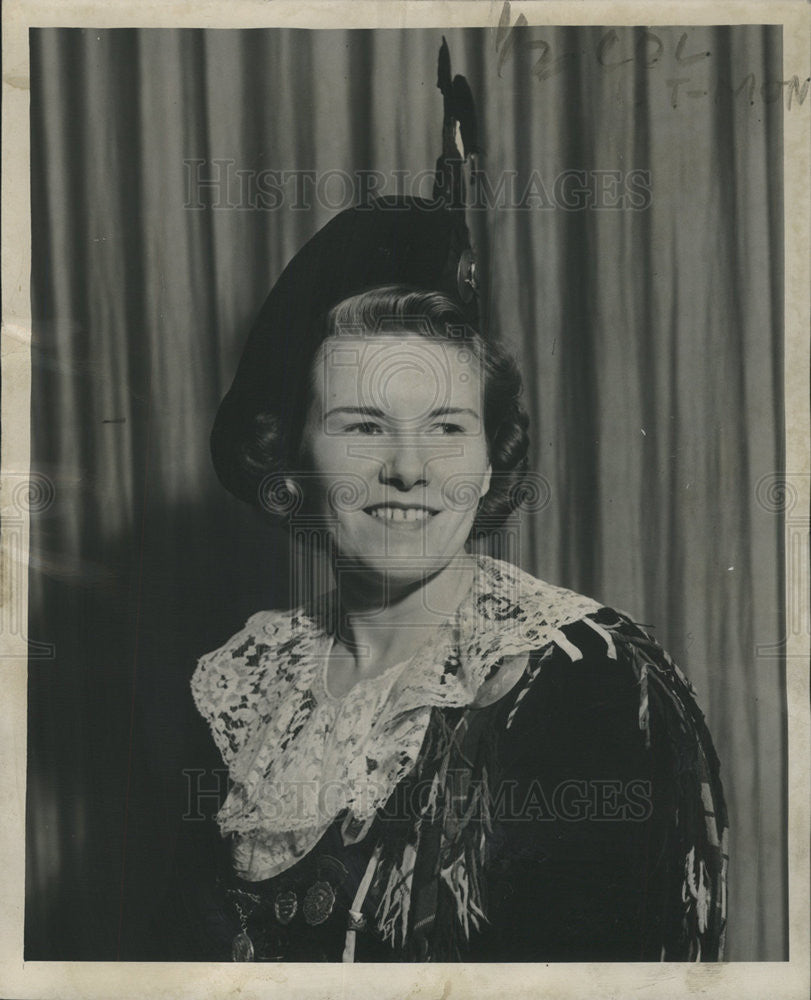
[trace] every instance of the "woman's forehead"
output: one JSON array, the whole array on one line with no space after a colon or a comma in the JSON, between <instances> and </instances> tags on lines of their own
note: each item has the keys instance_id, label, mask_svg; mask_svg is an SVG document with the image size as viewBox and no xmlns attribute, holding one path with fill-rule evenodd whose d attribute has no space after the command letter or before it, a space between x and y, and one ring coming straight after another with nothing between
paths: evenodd
<instances>
[{"instance_id":1,"label":"woman's forehead","mask_svg":"<svg viewBox=\"0 0 811 1000\"><path fill-rule=\"evenodd\" d=\"M314 388L320 393L325 406L343 405L388 410L417 405L421 411L442 406L479 408L482 382L478 355L466 341L422 336L416 333L404 332L400 334L351 335L343 334L328 338L323 344L316 362Z\"/></svg>"}]
</instances>

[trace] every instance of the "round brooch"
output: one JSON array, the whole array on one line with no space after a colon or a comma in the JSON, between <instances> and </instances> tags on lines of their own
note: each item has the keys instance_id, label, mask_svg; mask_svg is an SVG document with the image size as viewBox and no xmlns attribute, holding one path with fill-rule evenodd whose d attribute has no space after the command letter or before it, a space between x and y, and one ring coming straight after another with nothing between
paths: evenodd
<instances>
[{"instance_id":1,"label":"round brooch","mask_svg":"<svg viewBox=\"0 0 811 1000\"><path fill-rule=\"evenodd\" d=\"M294 917L298 909L298 900L295 892L291 890L278 893L274 901L274 912L279 923L286 925L290 923Z\"/></svg>"},{"instance_id":2,"label":"round brooch","mask_svg":"<svg viewBox=\"0 0 811 1000\"><path fill-rule=\"evenodd\" d=\"M305 921L311 925L318 925L327 920L333 909L335 901L335 893L330 883L325 881L317 881L308 889L303 902L303 912Z\"/></svg>"}]
</instances>

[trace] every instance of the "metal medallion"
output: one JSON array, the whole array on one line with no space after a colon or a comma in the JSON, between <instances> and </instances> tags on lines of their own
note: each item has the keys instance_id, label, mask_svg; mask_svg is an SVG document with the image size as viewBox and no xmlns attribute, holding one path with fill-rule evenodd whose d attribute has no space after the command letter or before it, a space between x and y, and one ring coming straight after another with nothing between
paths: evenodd
<instances>
[{"instance_id":1,"label":"metal medallion","mask_svg":"<svg viewBox=\"0 0 811 1000\"><path fill-rule=\"evenodd\" d=\"M254 948L251 939L244 930L235 936L232 943L232 960L235 962L249 962L254 961Z\"/></svg>"},{"instance_id":2,"label":"metal medallion","mask_svg":"<svg viewBox=\"0 0 811 1000\"><path fill-rule=\"evenodd\" d=\"M298 907L298 901L295 891L289 890L279 893L276 897L274 903L274 912L279 923L286 925L290 923L297 913Z\"/></svg>"},{"instance_id":3,"label":"metal medallion","mask_svg":"<svg viewBox=\"0 0 811 1000\"><path fill-rule=\"evenodd\" d=\"M318 925L327 920L333 909L335 901L335 893L330 883L325 881L317 881L308 889L303 902L303 913L306 922L311 925Z\"/></svg>"},{"instance_id":4,"label":"metal medallion","mask_svg":"<svg viewBox=\"0 0 811 1000\"><path fill-rule=\"evenodd\" d=\"M470 247L466 247L461 254L457 270L457 290L462 302L467 303L471 301L478 289L477 268L475 255Z\"/></svg>"}]
</instances>

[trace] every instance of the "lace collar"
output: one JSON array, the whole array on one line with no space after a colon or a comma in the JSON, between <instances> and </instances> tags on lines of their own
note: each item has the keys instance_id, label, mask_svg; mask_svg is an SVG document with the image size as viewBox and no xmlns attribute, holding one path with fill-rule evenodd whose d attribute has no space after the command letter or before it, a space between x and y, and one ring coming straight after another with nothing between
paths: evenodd
<instances>
[{"instance_id":1,"label":"lace collar","mask_svg":"<svg viewBox=\"0 0 811 1000\"><path fill-rule=\"evenodd\" d=\"M481 687L507 658L526 654L553 641L569 645L558 629L600 608L596 601L537 579L509 564L479 555L472 585L456 616L408 660L389 669L371 681L355 685L341 700L329 696L323 678L332 637L306 609L258 612L220 648L201 657L191 683L195 705L208 722L230 774L232 788L217 818L222 834L234 834L234 862L237 872L248 880L267 879L289 868L315 845L332 821L343 812L362 829L416 762L433 706L456 707L471 705Z\"/></svg>"}]
</instances>

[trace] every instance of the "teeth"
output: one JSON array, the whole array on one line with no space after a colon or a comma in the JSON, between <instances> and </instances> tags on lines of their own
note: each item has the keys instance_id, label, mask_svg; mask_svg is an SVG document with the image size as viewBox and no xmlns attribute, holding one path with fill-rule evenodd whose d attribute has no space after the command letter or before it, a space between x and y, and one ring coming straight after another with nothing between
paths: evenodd
<instances>
[{"instance_id":1,"label":"teeth","mask_svg":"<svg viewBox=\"0 0 811 1000\"><path fill-rule=\"evenodd\" d=\"M379 519L401 522L411 522L427 520L431 515L426 509L412 508L404 509L383 506L370 509L371 515Z\"/></svg>"}]
</instances>

